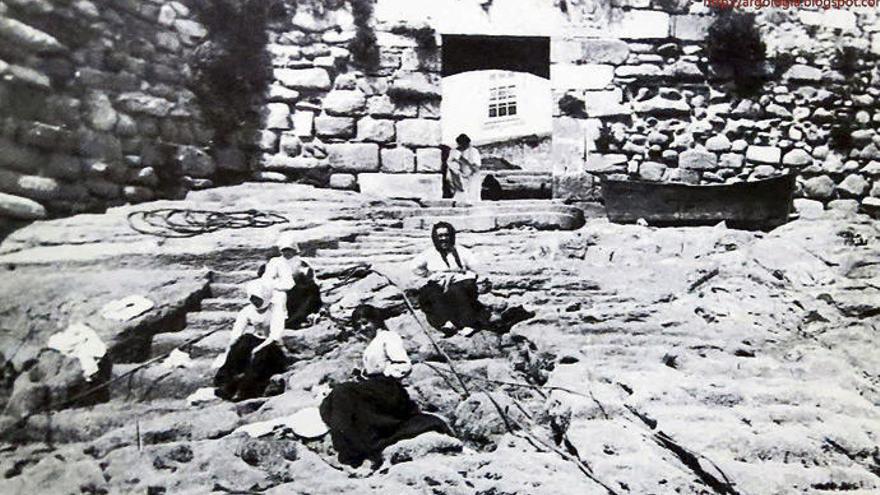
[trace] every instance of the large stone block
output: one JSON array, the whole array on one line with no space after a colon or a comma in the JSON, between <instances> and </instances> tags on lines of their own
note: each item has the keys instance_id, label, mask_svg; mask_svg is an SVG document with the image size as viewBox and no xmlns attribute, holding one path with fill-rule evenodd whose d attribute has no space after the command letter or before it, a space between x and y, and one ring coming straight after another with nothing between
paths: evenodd
<instances>
[{"instance_id":1,"label":"large stone block","mask_svg":"<svg viewBox=\"0 0 880 495\"><path fill-rule=\"evenodd\" d=\"M308 111L297 110L293 115L293 131L296 136L303 137L309 137L312 135L314 128L315 113Z\"/></svg>"},{"instance_id":2,"label":"large stone block","mask_svg":"<svg viewBox=\"0 0 880 495\"><path fill-rule=\"evenodd\" d=\"M587 64L583 65L565 64L553 64L551 67L551 88L560 90L573 89L591 90L604 89L610 84L614 76L614 66L605 64Z\"/></svg>"},{"instance_id":3,"label":"large stone block","mask_svg":"<svg viewBox=\"0 0 880 495\"><path fill-rule=\"evenodd\" d=\"M117 97L117 102L125 112L145 114L157 117L164 117L168 115L174 107L173 103L165 99L149 95L139 92L133 92L129 93L124 93Z\"/></svg>"},{"instance_id":4,"label":"large stone block","mask_svg":"<svg viewBox=\"0 0 880 495\"><path fill-rule=\"evenodd\" d=\"M832 197L834 193L835 183L830 177L826 175L815 177L807 180L803 182L804 193L808 198L821 199L827 199Z\"/></svg>"},{"instance_id":5,"label":"large stone block","mask_svg":"<svg viewBox=\"0 0 880 495\"><path fill-rule=\"evenodd\" d=\"M50 178L31 175L25 175L0 169L0 191L37 200L79 200L87 198L87 193L81 185L64 184L54 179Z\"/></svg>"},{"instance_id":6,"label":"large stone block","mask_svg":"<svg viewBox=\"0 0 880 495\"><path fill-rule=\"evenodd\" d=\"M397 122L396 128L398 144L420 147L440 146L442 138L440 122L435 120L413 119L407 119Z\"/></svg>"},{"instance_id":7,"label":"large stone block","mask_svg":"<svg viewBox=\"0 0 880 495\"><path fill-rule=\"evenodd\" d=\"M418 105L413 103L396 102L386 95L373 96L368 99L367 106L367 111L372 117L403 118L417 117Z\"/></svg>"},{"instance_id":8,"label":"large stone block","mask_svg":"<svg viewBox=\"0 0 880 495\"><path fill-rule=\"evenodd\" d=\"M87 121L93 129L100 131L109 131L115 128L118 117L107 94L102 92L93 92L89 94L85 100L86 115Z\"/></svg>"},{"instance_id":9,"label":"large stone block","mask_svg":"<svg viewBox=\"0 0 880 495\"><path fill-rule=\"evenodd\" d=\"M676 15L672 17L672 37L682 40L691 41L701 41L705 39L708 33L708 29L714 20L716 16L706 15Z\"/></svg>"},{"instance_id":10,"label":"large stone block","mask_svg":"<svg viewBox=\"0 0 880 495\"><path fill-rule=\"evenodd\" d=\"M291 128L290 115L290 107L285 103L270 103L265 106L264 115L265 113L265 125L267 129L286 130Z\"/></svg>"},{"instance_id":11,"label":"large stone block","mask_svg":"<svg viewBox=\"0 0 880 495\"><path fill-rule=\"evenodd\" d=\"M326 113L330 115L348 115L362 112L366 104L365 94L358 90L333 90L323 99L323 108Z\"/></svg>"},{"instance_id":12,"label":"large stone block","mask_svg":"<svg viewBox=\"0 0 880 495\"><path fill-rule=\"evenodd\" d=\"M315 129L318 136L324 137L347 138L351 138L355 136L355 119L350 117L341 117L322 115L314 119Z\"/></svg>"},{"instance_id":13,"label":"large stone block","mask_svg":"<svg viewBox=\"0 0 880 495\"><path fill-rule=\"evenodd\" d=\"M392 173L411 172L415 171L415 155L412 150L404 147L396 147L398 148L386 149L381 150L381 171Z\"/></svg>"},{"instance_id":14,"label":"large stone block","mask_svg":"<svg viewBox=\"0 0 880 495\"><path fill-rule=\"evenodd\" d=\"M275 78L285 86L290 88L301 89L328 90L331 88L331 81L326 69L320 68L310 68L306 69L275 69L274 74Z\"/></svg>"},{"instance_id":15,"label":"large stone block","mask_svg":"<svg viewBox=\"0 0 880 495\"><path fill-rule=\"evenodd\" d=\"M183 174L193 177L206 178L211 177L216 171L216 164L209 154L200 149L189 146L185 146L180 148L176 157L178 163Z\"/></svg>"},{"instance_id":16,"label":"large stone block","mask_svg":"<svg viewBox=\"0 0 880 495\"><path fill-rule=\"evenodd\" d=\"M780 148L773 146L762 146L752 145L747 148L746 153L746 161L776 165L780 164L781 152Z\"/></svg>"},{"instance_id":17,"label":"large stone block","mask_svg":"<svg viewBox=\"0 0 880 495\"><path fill-rule=\"evenodd\" d=\"M357 176L361 193L385 197L395 198L442 199L442 176L438 174L396 174L374 173L362 173Z\"/></svg>"},{"instance_id":18,"label":"large stone block","mask_svg":"<svg viewBox=\"0 0 880 495\"><path fill-rule=\"evenodd\" d=\"M337 173L331 175L329 179L329 187L334 189L353 190L357 188L357 180L356 175L344 173Z\"/></svg>"},{"instance_id":19,"label":"large stone block","mask_svg":"<svg viewBox=\"0 0 880 495\"><path fill-rule=\"evenodd\" d=\"M405 95L409 98L414 98L429 99L440 98L441 94L440 81L439 77L416 72L399 74L392 82L388 92L394 98L394 94Z\"/></svg>"},{"instance_id":20,"label":"large stone block","mask_svg":"<svg viewBox=\"0 0 880 495\"><path fill-rule=\"evenodd\" d=\"M842 197L860 197L867 193L870 185L868 181L865 178L858 174L849 174L836 188Z\"/></svg>"},{"instance_id":21,"label":"large stone block","mask_svg":"<svg viewBox=\"0 0 880 495\"><path fill-rule=\"evenodd\" d=\"M587 115L595 118L628 115L632 113L631 107L621 104L622 98L622 89L617 88L607 91L588 91L584 93L584 104Z\"/></svg>"},{"instance_id":22,"label":"large stone block","mask_svg":"<svg viewBox=\"0 0 880 495\"><path fill-rule=\"evenodd\" d=\"M442 168L442 151L438 148L421 148L416 151L416 170L421 173L433 173L440 172Z\"/></svg>"},{"instance_id":23,"label":"large stone block","mask_svg":"<svg viewBox=\"0 0 880 495\"><path fill-rule=\"evenodd\" d=\"M20 220L34 220L41 219L46 217L46 210L42 205L30 199L4 193L0 193L0 217L10 218Z\"/></svg>"},{"instance_id":24,"label":"large stone block","mask_svg":"<svg viewBox=\"0 0 880 495\"><path fill-rule=\"evenodd\" d=\"M623 41L611 39L588 39L584 40L555 40L551 42L551 63L600 64L607 64L618 65L625 62L630 52L628 45Z\"/></svg>"},{"instance_id":25,"label":"large stone block","mask_svg":"<svg viewBox=\"0 0 880 495\"><path fill-rule=\"evenodd\" d=\"M364 117L357 122L357 140L384 143L393 141L395 137L395 126L393 121L389 120L379 120L368 117Z\"/></svg>"},{"instance_id":26,"label":"large stone block","mask_svg":"<svg viewBox=\"0 0 880 495\"><path fill-rule=\"evenodd\" d=\"M683 169L696 170L713 170L717 168L717 157L715 154L705 150L697 149L689 149L679 154L679 167Z\"/></svg>"},{"instance_id":27,"label":"large stone block","mask_svg":"<svg viewBox=\"0 0 880 495\"><path fill-rule=\"evenodd\" d=\"M782 163L787 166L794 167L804 167L812 164L813 160L812 156L803 149L796 148L789 151L782 158Z\"/></svg>"},{"instance_id":28,"label":"large stone block","mask_svg":"<svg viewBox=\"0 0 880 495\"><path fill-rule=\"evenodd\" d=\"M268 170L281 171L299 171L317 169L327 166L322 161L312 157L307 157L301 156L293 157L283 154L276 154L263 158L263 167Z\"/></svg>"},{"instance_id":29,"label":"large stone block","mask_svg":"<svg viewBox=\"0 0 880 495\"><path fill-rule=\"evenodd\" d=\"M665 164L649 161L640 164L638 169L639 177L640 179L648 181L660 181L663 177L664 173L667 168Z\"/></svg>"},{"instance_id":30,"label":"large stone block","mask_svg":"<svg viewBox=\"0 0 880 495\"><path fill-rule=\"evenodd\" d=\"M615 75L619 77L650 78L660 77L663 73L660 67L654 64L640 64L638 65L628 65L620 66L615 69Z\"/></svg>"},{"instance_id":31,"label":"large stone block","mask_svg":"<svg viewBox=\"0 0 880 495\"><path fill-rule=\"evenodd\" d=\"M632 106L637 113L642 113L660 116L685 116L690 114L691 108L685 99L680 97L674 98L673 94L663 95L659 94L647 100L635 102Z\"/></svg>"},{"instance_id":32,"label":"large stone block","mask_svg":"<svg viewBox=\"0 0 880 495\"><path fill-rule=\"evenodd\" d=\"M66 48L54 37L29 25L15 19L12 19L5 16L0 16L0 37L6 40L14 46L33 51L44 53L61 52Z\"/></svg>"},{"instance_id":33,"label":"large stone block","mask_svg":"<svg viewBox=\"0 0 880 495\"><path fill-rule=\"evenodd\" d=\"M809 83L821 81L822 77L822 71L817 68L802 64L797 64L790 67L783 75L783 79L795 82L807 82Z\"/></svg>"},{"instance_id":34,"label":"large stone block","mask_svg":"<svg viewBox=\"0 0 880 495\"><path fill-rule=\"evenodd\" d=\"M609 23L608 30L609 35L614 38L629 39L663 39L668 37L670 33L670 17L668 13L646 10L631 10L622 13L614 20Z\"/></svg>"},{"instance_id":35,"label":"large stone block","mask_svg":"<svg viewBox=\"0 0 880 495\"><path fill-rule=\"evenodd\" d=\"M327 145L328 161L329 165L335 170L351 171L356 172L367 172L379 170L379 148L377 144L361 143L337 143Z\"/></svg>"},{"instance_id":36,"label":"large stone block","mask_svg":"<svg viewBox=\"0 0 880 495\"><path fill-rule=\"evenodd\" d=\"M819 26L847 30L854 30L856 27L856 18L854 13L849 10L839 10L799 11L800 21L807 25Z\"/></svg>"}]
</instances>

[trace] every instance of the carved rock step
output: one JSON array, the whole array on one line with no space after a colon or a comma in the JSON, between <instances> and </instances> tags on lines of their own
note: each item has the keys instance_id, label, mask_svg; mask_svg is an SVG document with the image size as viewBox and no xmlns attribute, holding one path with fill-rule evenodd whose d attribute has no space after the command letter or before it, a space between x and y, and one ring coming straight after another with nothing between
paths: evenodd
<instances>
[{"instance_id":1,"label":"carved rock step","mask_svg":"<svg viewBox=\"0 0 880 495\"><path fill-rule=\"evenodd\" d=\"M227 325L216 324L209 328L188 328L182 331L157 334L153 338L151 348L151 357L155 357L179 348L195 359L206 357L214 358L224 351L229 342L232 326L231 322ZM298 343L301 339L301 335L294 330L285 330L282 334L282 339L286 342ZM214 329L218 330L195 343L181 347L188 341L206 334Z\"/></svg>"},{"instance_id":2,"label":"carved rock step","mask_svg":"<svg viewBox=\"0 0 880 495\"><path fill-rule=\"evenodd\" d=\"M181 367L169 368L160 363L151 364L137 371L115 383L111 386L111 399L133 399L145 401L158 399L185 398L198 389L204 387L212 386L214 371L211 367L213 358L195 359L190 367ZM113 378L119 377L136 368L140 364L114 364L111 374Z\"/></svg>"},{"instance_id":3,"label":"carved rock step","mask_svg":"<svg viewBox=\"0 0 880 495\"><path fill-rule=\"evenodd\" d=\"M427 217L451 217L456 218L478 216L498 216L508 214L527 214L537 211L552 213L557 213L575 216L583 214L580 209L561 202L542 200L513 200L500 202L483 202L467 206L436 206L414 209L410 208L384 209L377 212L374 217L398 218Z\"/></svg>"},{"instance_id":4,"label":"carved rock step","mask_svg":"<svg viewBox=\"0 0 880 495\"><path fill-rule=\"evenodd\" d=\"M583 213L578 210L578 214L573 214L550 211L527 211L519 213L507 213L488 215L450 216L411 216L403 219L403 227L417 229L429 229L436 223L442 221L451 223L458 231L485 232L522 226L529 226L545 230L574 230L581 227L584 223Z\"/></svg>"}]
</instances>

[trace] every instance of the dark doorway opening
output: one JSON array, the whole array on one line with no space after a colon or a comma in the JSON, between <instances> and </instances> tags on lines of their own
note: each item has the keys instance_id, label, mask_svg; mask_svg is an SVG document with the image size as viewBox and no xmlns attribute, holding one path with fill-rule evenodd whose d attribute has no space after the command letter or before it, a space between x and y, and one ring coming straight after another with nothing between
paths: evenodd
<instances>
[{"instance_id":1,"label":"dark doorway opening","mask_svg":"<svg viewBox=\"0 0 880 495\"><path fill-rule=\"evenodd\" d=\"M444 35L442 54L442 76L446 77L463 72L494 69L530 73L542 78L550 79L550 38L542 37Z\"/></svg>"}]
</instances>

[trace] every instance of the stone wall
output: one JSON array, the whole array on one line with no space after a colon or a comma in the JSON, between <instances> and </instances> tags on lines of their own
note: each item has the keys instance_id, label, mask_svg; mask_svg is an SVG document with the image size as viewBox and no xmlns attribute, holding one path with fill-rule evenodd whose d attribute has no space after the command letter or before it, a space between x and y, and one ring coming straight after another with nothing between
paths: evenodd
<instances>
[{"instance_id":1,"label":"stone wall","mask_svg":"<svg viewBox=\"0 0 880 495\"><path fill-rule=\"evenodd\" d=\"M551 80L555 99L582 102L581 112L566 112L563 104L555 108L553 142L556 175L613 174L645 179L697 183L728 182L767 177L792 168L801 172L798 194L823 200L880 195L878 144L880 81L875 57L880 53L877 12L767 10L756 18L767 46L769 81L754 97L737 97L728 77L718 73L706 62L705 33L717 14L698 2L649 0L588 1L497 0L490 2L436 2L416 8L400 0L378 0L371 26L377 37L380 53L378 67L360 68L347 48L356 31L349 3L339 1L300 5L290 24L272 33L270 49L274 59L275 81L267 105L261 179L284 180L306 176L332 187L357 188L359 174L369 173L372 190L378 173L387 178L376 193L421 195L426 178L413 174L431 174L431 180L440 180L440 138L440 47L424 47L424 30L433 31L439 43L443 34L536 35L551 37ZM848 108L857 125L851 149L831 149L830 138L834 111ZM832 68L834 49L844 46L857 46L861 61L854 75L844 75ZM842 95L842 88L855 77L866 81L862 88ZM529 22L509 14L530 6L535 14Z\"/></svg>"},{"instance_id":2,"label":"stone wall","mask_svg":"<svg viewBox=\"0 0 880 495\"><path fill-rule=\"evenodd\" d=\"M702 183L750 180L796 169L801 175L798 194L823 201L880 196L880 71L880 25L876 11L760 11L757 20L767 47L767 85L753 97L737 97L729 78L708 65L704 38L716 15L698 2L677 0L517 0L413 2L409 0L307 0L283 2L288 13L269 23L266 50L273 74L264 95L258 95L259 130L217 145L193 89L192 54L209 34L186 4L160 1L8 0L0 4L0 97L0 217L26 219L98 210L121 203L180 196L190 189L208 187L228 180L306 181L320 186L398 196L433 198L442 192L442 140L440 115L442 34L545 36L551 38L550 70L555 110L551 158L563 199L590 193L595 178L612 174L642 179ZM834 66L835 50L852 46L859 62L846 75ZM832 125L850 119L848 147L832 146ZM351 43L369 47L373 35L378 58L371 64Z\"/></svg>"},{"instance_id":3,"label":"stone wall","mask_svg":"<svg viewBox=\"0 0 880 495\"><path fill-rule=\"evenodd\" d=\"M109 206L164 197L179 197L191 188L209 187L217 171L217 162L208 152L213 132L203 123L194 93L187 89L191 74L189 55L207 32L183 3L157 0L7 0L0 3L0 153L0 223L87 211L100 211Z\"/></svg>"},{"instance_id":4,"label":"stone wall","mask_svg":"<svg viewBox=\"0 0 880 495\"><path fill-rule=\"evenodd\" d=\"M597 69L592 80L583 75L575 80L590 82L588 87L567 89L563 93L583 102L586 115L566 116L560 111L554 137L569 147L558 147L561 161L584 151L585 170L652 181L677 181L689 183L718 183L760 179L792 170L800 173L797 195L824 201L880 195L880 133L880 73L876 62L880 51L880 27L876 12L826 11L822 12L771 10L760 12L756 20L767 47L766 82L754 96L740 97L731 82L707 63L705 48L706 31L717 15L695 2L663 2L662 13L647 2L632 1L627 15L633 26L622 39L568 39L554 44L554 63L569 70ZM835 147L832 141L832 127L842 119L853 119L851 146ZM837 48L854 46L858 61L850 74L834 68ZM579 163L569 163L568 173L577 173ZM599 149L582 150L591 145Z\"/></svg>"},{"instance_id":5,"label":"stone wall","mask_svg":"<svg viewBox=\"0 0 880 495\"><path fill-rule=\"evenodd\" d=\"M305 180L340 189L356 189L361 177L370 189L406 191L413 196L435 196L439 190L441 165L440 88L440 49L433 45L434 37L419 41L414 31L375 29L380 56L376 65L360 64L348 48L356 32L350 4L342 2L300 2L289 24L276 27L270 35L268 50L272 59L275 80L269 91L260 146L263 154L262 169L255 173L255 179L276 181Z\"/></svg>"}]
</instances>

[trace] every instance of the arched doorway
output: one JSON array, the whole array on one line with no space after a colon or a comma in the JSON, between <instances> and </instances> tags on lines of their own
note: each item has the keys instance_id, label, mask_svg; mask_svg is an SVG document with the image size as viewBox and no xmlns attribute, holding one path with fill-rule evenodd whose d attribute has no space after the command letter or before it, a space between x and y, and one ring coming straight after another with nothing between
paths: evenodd
<instances>
[{"instance_id":1,"label":"arched doorway","mask_svg":"<svg viewBox=\"0 0 880 495\"><path fill-rule=\"evenodd\" d=\"M454 147L455 137L462 133L468 135L483 157L483 169L486 174L522 175L537 174L551 175L552 115L552 94L550 82L550 39L546 37L487 36L483 35L443 35L441 124L444 144ZM494 179L485 183L490 196L483 199L513 199L517 195L503 190L504 184L511 181Z\"/></svg>"}]
</instances>

